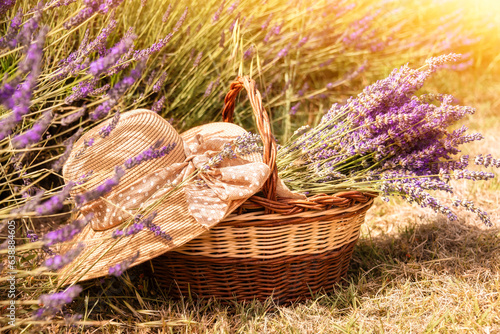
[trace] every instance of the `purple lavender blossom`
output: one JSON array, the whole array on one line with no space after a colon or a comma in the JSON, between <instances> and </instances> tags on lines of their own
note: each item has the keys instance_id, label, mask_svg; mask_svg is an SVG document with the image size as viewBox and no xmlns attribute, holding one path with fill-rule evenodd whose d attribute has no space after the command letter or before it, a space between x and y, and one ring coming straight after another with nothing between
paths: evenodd
<instances>
[{"instance_id":1,"label":"purple lavender blossom","mask_svg":"<svg viewBox=\"0 0 500 334\"><path fill-rule=\"evenodd\" d=\"M64 24L64 28L68 30L74 27L79 25L97 13L101 14L105 14L120 5L123 0L84 0L85 7L69 20Z\"/></svg>"},{"instance_id":2,"label":"purple lavender blossom","mask_svg":"<svg viewBox=\"0 0 500 334\"><path fill-rule=\"evenodd\" d=\"M193 63L193 68L196 68L199 64L202 58L203 54L203 52L199 52L196 58Z\"/></svg>"},{"instance_id":3,"label":"purple lavender blossom","mask_svg":"<svg viewBox=\"0 0 500 334\"><path fill-rule=\"evenodd\" d=\"M236 17L234 19L230 25L228 29L230 33L233 33L234 28L236 24L237 23L241 16L241 12L239 13L238 13ZM240 23L241 25L241 22Z\"/></svg>"},{"instance_id":4,"label":"purple lavender blossom","mask_svg":"<svg viewBox=\"0 0 500 334\"><path fill-rule=\"evenodd\" d=\"M137 65L136 69L132 70L129 76L124 78L113 86L108 93L109 99L97 107L90 115L92 120L96 121L106 116L112 108L117 104L119 99L127 90L141 75L141 66Z\"/></svg>"},{"instance_id":5,"label":"purple lavender blossom","mask_svg":"<svg viewBox=\"0 0 500 334\"><path fill-rule=\"evenodd\" d=\"M275 59L277 60L278 59L285 57L288 53L290 46L290 44L287 45L287 46L279 51Z\"/></svg>"},{"instance_id":6,"label":"purple lavender blossom","mask_svg":"<svg viewBox=\"0 0 500 334\"><path fill-rule=\"evenodd\" d=\"M163 141L159 140L153 145L148 149L142 152L136 156L132 158L127 159L124 164L126 169L130 169L146 161L163 157L171 152L175 147L177 143L171 143L165 146L161 147Z\"/></svg>"},{"instance_id":7,"label":"purple lavender blossom","mask_svg":"<svg viewBox=\"0 0 500 334\"><path fill-rule=\"evenodd\" d=\"M156 82L153 87L153 91L155 92L159 92L163 86L167 77L167 73L166 71L162 73L160 77Z\"/></svg>"},{"instance_id":8,"label":"purple lavender blossom","mask_svg":"<svg viewBox=\"0 0 500 334\"><path fill-rule=\"evenodd\" d=\"M102 50L105 49L107 38L116 27L116 20L110 20L109 24L101 32L93 41L88 41L89 32L87 30L81 43L78 49L70 54L68 57L60 61L60 68L56 71L55 76L56 79L62 79L70 75L75 75L81 70L87 67L86 62L88 62L88 57L91 52L98 50L100 55L102 56Z\"/></svg>"},{"instance_id":9,"label":"purple lavender blossom","mask_svg":"<svg viewBox=\"0 0 500 334\"><path fill-rule=\"evenodd\" d=\"M64 242L72 240L74 236L78 234L88 223L93 218L93 214L91 213L80 219L76 220L70 224L64 226L54 231L51 231L46 234L43 239L46 246L51 246L55 244Z\"/></svg>"},{"instance_id":10,"label":"purple lavender blossom","mask_svg":"<svg viewBox=\"0 0 500 334\"><path fill-rule=\"evenodd\" d=\"M166 98L164 94L161 98L152 105L151 110L157 113L158 113L163 109Z\"/></svg>"},{"instance_id":11,"label":"purple lavender blossom","mask_svg":"<svg viewBox=\"0 0 500 334\"><path fill-rule=\"evenodd\" d=\"M297 49L302 47L302 46L306 44L309 39L309 36L304 36L306 37L301 38L296 47Z\"/></svg>"},{"instance_id":12,"label":"purple lavender blossom","mask_svg":"<svg viewBox=\"0 0 500 334\"><path fill-rule=\"evenodd\" d=\"M236 1L234 1L227 10L228 15L229 14L232 14L238 5L239 5L240 1L238 0Z\"/></svg>"},{"instance_id":13,"label":"purple lavender blossom","mask_svg":"<svg viewBox=\"0 0 500 334\"><path fill-rule=\"evenodd\" d=\"M225 36L224 29L221 33L221 37L219 43L219 47L224 48L225 38Z\"/></svg>"},{"instance_id":14,"label":"purple lavender blossom","mask_svg":"<svg viewBox=\"0 0 500 334\"><path fill-rule=\"evenodd\" d=\"M213 16L212 21L214 23L216 23L219 19L222 12L225 4L225 0L223 0L217 10Z\"/></svg>"},{"instance_id":15,"label":"purple lavender blossom","mask_svg":"<svg viewBox=\"0 0 500 334\"><path fill-rule=\"evenodd\" d=\"M215 81L211 81L209 84L206 89L203 97L205 98L209 96L212 93L213 89L219 85L220 77L218 77Z\"/></svg>"},{"instance_id":16,"label":"purple lavender blossom","mask_svg":"<svg viewBox=\"0 0 500 334\"><path fill-rule=\"evenodd\" d=\"M133 35L125 37L119 42L112 47L107 55L91 63L89 68L89 72L95 76L97 76L107 71L111 67L117 64L117 62L123 54L129 50L133 46L133 42L136 36Z\"/></svg>"},{"instance_id":17,"label":"purple lavender blossom","mask_svg":"<svg viewBox=\"0 0 500 334\"><path fill-rule=\"evenodd\" d=\"M31 44L32 39L35 32L39 26L39 22L41 18L41 10L43 6L40 2L35 8L34 16L32 17L24 23L16 38L17 45L24 45L26 46Z\"/></svg>"},{"instance_id":18,"label":"purple lavender blossom","mask_svg":"<svg viewBox=\"0 0 500 334\"><path fill-rule=\"evenodd\" d=\"M294 106L293 105L289 112L289 115L295 115L298 110L299 106L300 108L301 102L296 103Z\"/></svg>"},{"instance_id":19,"label":"purple lavender blossom","mask_svg":"<svg viewBox=\"0 0 500 334\"><path fill-rule=\"evenodd\" d=\"M232 143L228 143L224 144L223 149L217 154L211 157L204 166L200 167L202 171L208 170L219 165L223 160L227 159L231 159L236 157L236 153L235 153L231 144Z\"/></svg>"},{"instance_id":20,"label":"purple lavender blossom","mask_svg":"<svg viewBox=\"0 0 500 334\"><path fill-rule=\"evenodd\" d=\"M89 93L90 96L100 96L105 94L109 89L111 87L110 84L106 84L101 87L97 88L96 88Z\"/></svg>"},{"instance_id":21,"label":"purple lavender blossom","mask_svg":"<svg viewBox=\"0 0 500 334\"><path fill-rule=\"evenodd\" d=\"M114 115L112 120L109 125L105 126L99 130L99 135L101 138L105 138L110 135L111 131L115 129L119 121L120 117L120 112L118 111L116 111L115 115ZM91 143L87 146L91 146L93 142L93 138Z\"/></svg>"},{"instance_id":22,"label":"purple lavender blossom","mask_svg":"<svg viewBox=\"0 0 500 334\"><path fill-rule=\"evenodd\" d=\"M166 11L162 17L162 22L165 23L167 22L170 15L173 7L172 8L172 4L169 4Z\"/></svg>"},{"instance_id":23,"label":"purple lavender blossom","mask_svg":"<svg viewBox=\"0 0 500 334\"><path fill-rule=\"evenodd\" d=\"M112 275L116 277L120 277L123 273L124 271L128 269L139 256L139 251L137 251L137 253L133 256L116 265L109 268L109 275Z\"/></svg>"},{"instance_id":24,"label":"purple lavender blossom","mask_svg":"<svg viewBox=\"0 0 500 334\"><path fill-rule=\"evenodd\" d=\"M80 243L74 248L70 250L63 255L56 255L45 260L43 264L41 265L51 270L58 270L62 268L73 261L82 251L84 247L83 243Z\"/></svg>"},{"instance_id":25,"label":"purple lavender blossom","mask_svg":"<svg viewBox=\"0 0 500 334\"><path fill-rule=\"evenodd\" d=\"M16 1L17 0L3 0L0 4L0 17L4 17L2 16L15 5Z\"/></svg>"},{"instance_id":26,"label":"purple lavender blossom","mask_svg":"<svg viewBox=\"0 0 500 334\"><path fill-rule=\"evenodd\" d=\"M64 204L63 205L64 200L68 197L71 190L75 185L73 182L69 182L58 194L53 196L48 200L43 203L36 208L36 212L40 215L48 215L56 212L62 209Z\"/></svg>"},{"instance_id":27,"label":"purple lavender blossom","mask_svg":"<svg viewBox=\"0 0 500 334\"><path fill-rule=\"evenodd\" d=\"M14 148L19 149L27 147L27 146L40 141L41 137L51 123L54 116L53 115L52 111L49 110L43 114L42 118L37 122L34 125L31 129L19 135L15 136L12 140L12 144Z\"/></svg>"},{"instance_id":28,"label":"purple lavender blossom","mask_svg":"<svg viewBox=\"0 0 500 334\"><path fill-rule=\"evenodd\" d=\"M245 51L243 56L244 60L248 60L248 59L252 58L252 57L254 53L254 48L252 44L246 51Z\"/></svg>"},{"instance_id":29,"label":"purple lavender blossom","mask_svg":"<svg viewBox=\"0 0 500 334\"><path fill-rule=\"evenodd\" d=\"M64 291L52 294L45 294L40 296L39 299L40 303L44 305L44 308L51 308L56 310L60 310L63 306L72 302L74 298L76 298L83 290L79 285L75 285L68 288Z\"/></svg>"},{"instance_id":30,"label":"purple lavender blossom","mask_svg":"<svg viewBox=\"0 0 500 334\"><path fill-rule=\"evenodd\" d=\"M269 23L270 23L273 16L273 14L270 14L266 20L261 26L261 29L264 30L268 27Z\"/></svg>"},{"instance_id":31,"label":"purple lavender blossom","mask_svg":"<svg viewBox=\"0 0 500 334\"><path fill-rule=\"evenodd\" d=\"M82 106L82 108L79 108L78 111L61 119L61 125L66 126L70 125L70 124L79 119L84 115L86 110L86 106Z\"/></svg>"},{"instance_id":32,"label":"purple lavender blossom","mask_svg":"<svg viewBox=\"0 0 500 334\"><path fill-rule=\"evenodd\" d=\"M86 192L82 194L75 195L75 200L77 207L81 207L84 204L92 201L99 198L107 193L112 190L112 188L119 184L120 180L125 174L125 170L121 167L117 166L119 167L115 167L115 175L110 178L105 180L102 184L98 186L94 189Z\"/></svg>"},{"instance_id":33,"label":"purple lavender blossom","mask_svg":"<svg viewBox=\"0 0 500 334\"><path fill-rule=\"evenodd\" d=\"M11 21L8 32L7 33L4 37L0 38L0 49L8 47L8 48L12 49L16 46L18 33L21 26L22 20L22 12L18 12ZM0 6L0 16L2 15L1 13L2 9ZM13 3L15 3L15 0L12 0Z\"/></svg>"},{"instance_id":34,"label":"purple lavender blossom","mask_svg":"<svg viewBox=\"0 0 500 334\"><path fill-rule=\"evenodd\" d=\"M48 30L45 26L40 32L37 39L37 42L32 44L29 48L25 59L31 59L30 67L31 71L24 82L15 90L11 97L7 99L3 99L2 103L9 109L12 109L12 112L0 122L0 141L10 134L11 134L15 126L21 121L23 116L27 114L29 110L32 93L36 85L36 81L39 75L41 68L41 64L43 45L45 40L45 36ZM23 70L27 69L25 64L27 60L24 60L20 66Z\"/></svg>"},{"instance_id":35,"label":"purple lavender blossom","mask_svg":"<svg viewBox=\"0 0 500 334\"><path fill-rule=\"evenodd\" d=\"M67 6L72 3L76 2L78 0L60 0L56 2L52 5L55 7Z\"/></svg>"},{"instance_id":36,"label":"purple lavender blossom","mask_svg":"<svg viewBox=\"0 0 500 334\"><path fill-rule=\"evenodd\" d=\"M40 190L33 196L30 197L32 198L27 198L26 203L22 206L18 208L12 210L12 213L18 213L31 212L35 211L38 206L40 205L41 199L44 194L44 190Z\"/></svg>"},{"instance_id":37,"label":"purple lavender blossom","mask_svg":"<svg viewBox=\"0 0 500 334\"><path fill-rule=\"evenodd\" d=\"M234 153L239 156L244 156L256 152L261 153L263 152L262 141L260 135L249 132L245 134L240 136L239 136L233 141L234 147Z\"/></svg>"},{"instance_id":38,"label":"purple lavender blossom","mask_svg":"<svg viewBox=\"0 0 500 334\"><path fill-rule=\"evenodd\" d=\"M65 103L69 105L76 101L77 101L86 97L93 91L97 83L97 79L93 78L91 78L91 79L80 82L78 85L72 88L73 93L67 97L65 99Z\"/></svg>"},{"instance_id":39,"label":"purple lavender blossom","mask_svg":"<svg viewBox=\"0 0 500 334\"><path fill-rule=\"evenodd\" d=\"M37 234L32 230L27 230L26 235L26 237L30 239L30 242L35 242L39 240L39 238Z\"/></svg>"},{"instance_id":40,"label":"purple lavender blossom","mask_svg":"<svg viewBox=\"0 0 500 334\"><path fill-rule=\"evenodd\" d=\"M145 218L140 214L136 215L135 219L135 223L123 230L118 229L113 232L112 237L117 238L125 236L130 236L136 234L145 228L145 227L156 235L170 242L172 239L168 234L163 231L162 232L160 227L152 222L157 215L156 210L149 215Z\"/></svg>"}]
</instances>

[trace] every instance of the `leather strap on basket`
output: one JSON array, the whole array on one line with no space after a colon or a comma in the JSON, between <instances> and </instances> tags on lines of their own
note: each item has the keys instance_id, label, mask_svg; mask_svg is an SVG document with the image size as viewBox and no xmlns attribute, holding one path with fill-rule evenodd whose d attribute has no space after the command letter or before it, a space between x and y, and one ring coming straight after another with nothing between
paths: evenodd
<instances>
[{"instance_id":1,"label":"leather strap on basket","mask_svg":"<svg viewBox=\"0 0 500 334\"><path fill-rule=\"evenodd\" d=\"M230 84L230 90L224 100L224 107L222 111L223 122L233 122L233 118L236 98L240 91L245 88L248 94L249 100L253 110L257 127L263 142L263 162L267 164L271 169L271 173L263 188L263 192L268 200L276 201L276 187L278 176L276 162L277 146L271 131L271 125L268 114L263 107L261 93L255 88L255 81L246 76L236 78L236 80Z\"/></svg>"}]
</instances>

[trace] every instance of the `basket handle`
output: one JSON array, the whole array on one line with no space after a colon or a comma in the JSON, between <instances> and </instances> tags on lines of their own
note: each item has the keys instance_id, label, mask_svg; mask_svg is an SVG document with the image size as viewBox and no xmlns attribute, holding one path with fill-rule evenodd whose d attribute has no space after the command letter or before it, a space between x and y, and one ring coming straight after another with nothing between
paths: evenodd
<instances>
[{"instance_id":1,"label":"basket handle","mask_svg":"<svg viewBox=\"0 0 500 334\"><path fill-rule=\"evenodd\" d=\"M234 108L237 95L244 87L247 91L250 103L252 107L257 127L263 142L263 162L267 164L271 169L271 173L268 179L265 183L262 190L266 198L270 200L276 200L276 186L278 178L276 162L277 146L272 134L271 125L268 114L263 107L261 93L255 88L255 81L246 76L239 76L236 80L231 83L229 91L224 100L224 107L222 111L223 122L233 122Z\"/></svg>"}]
</instances>

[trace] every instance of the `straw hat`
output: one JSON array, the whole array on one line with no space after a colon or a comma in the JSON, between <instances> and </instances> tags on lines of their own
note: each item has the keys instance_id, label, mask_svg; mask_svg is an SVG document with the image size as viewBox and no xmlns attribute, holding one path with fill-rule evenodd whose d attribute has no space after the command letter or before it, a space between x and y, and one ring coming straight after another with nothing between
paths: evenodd
<instances>
[{"instance_id":1,"label":"straw hat","mask_svg":"<svg viewBox=\"0 0 500 334\"><path fill-rule=\"evenodd\" d=\"M226 217L246 200L260 190L270 174L270 169L262 160L262 154L254 153L223 160L219 165L209 169L202 168L210 158L218 154L227 143L231 143L238 137L247 133L242 127L229 123L212 123L194 128L180 135L164 118L149 110L140 109L124 113L115 128L108 137L100 138L99 130L111 124L112 118L90 130L75 143L72 153L63 169L63 175L66 181L76 181L91 173L90 179L73 190L72 196L91 190L113 176L115 166L123 166L127 159L135 157L149 148L159 140L163 140L162 145L175 145L168 155L149 160L127 170L117 186L103 196L80 207L81 215L94 214L92 221L75 237L74 242L62 248L62 254L76 247L80 243L84 243L83 251L72 263L61 270L59 278L62 285L107 275L109 268L131 258L139 251L139 255L131 265L137 265L182 245L205 232ZM145 211L158 213L153 221L167 237L162 237L146 228L133 235L113 238L113 232L118 229L125 230L132 224L136 215ZM283 197L297 197L280 183L277 194ZM200 169L204 170L193 179L194 173ZM94 141L90 147L86 144L92 137Z\"/></svg>"}]
</instances>

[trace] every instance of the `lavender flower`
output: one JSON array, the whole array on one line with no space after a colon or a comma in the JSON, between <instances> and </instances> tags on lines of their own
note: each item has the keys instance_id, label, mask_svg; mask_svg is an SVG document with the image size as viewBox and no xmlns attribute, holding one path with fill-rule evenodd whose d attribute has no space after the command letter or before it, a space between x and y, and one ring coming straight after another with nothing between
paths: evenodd
<instances>
[{"instance_id":1,"label":"lavender flower","mask_svg":"<svg viewBox=\"0 0 500 334\"><path fill-rule=\"evenodd\" d=\"M199 64L202 58L203 54L203 52L199 52L194 62L193 63L193 68L196 68Z\"/></svg>"},{"instance_id":2,"label":"lavender flower","mask_svg":"<svg viewBox=\"0 0 500 334\"><path fill-rule=\"evenodd\" d=\"M124 78L113 86L108 93L109 99L97 107L90 115L92 120L95 121L107 115L111 109L113 107L117 104L119 99L127 90L141 75L140 66L132 71L129 76Z\"/></svg>"},{"instance_id":3,"label":"lavender flower","mask_svg":"<svg viewBox=\"0 0 500 334\"><path fill-rule=\"evenodd\" d=\"M218 21L220 17L220 13L221 14L225 4L225 0L222 1L222 2L213 16L212 21L214 23Z\"/></svg>"},{"instance_id":4,"label":"lavender flower","mask_svg":"<svg viewBox=\"0 0 500 334\"><path fill-rule=\"evenodd\" d=\"M117 64L117 62L123 54L129 50L133 46L133 42L136 36L132 35L123 38L123 39L110 49L109 53L105 56L91 63L89 68L89 72L95 76L97 76L107 71L111 67Z\"/></svg>"},{"instance_id":5,"label":"lavender flower","mask_svg":"<svg viewBox=\"0 0 500 334\"><path fill-rule=\"evenodd\" d=\"M36 81L40 73L43 45L45 40L45 36L47 32L47 28L45 27L40 30L36 43L32 44L29 48L24 61L20 64L20 69L27 70L27 61L30 60L30 64L29 64L31 71L24 82L15 90L10 98L4 99L2 95L2 102L8 109L12 109L12 112L0 122L0 140L2 140L12 132L14 127L21 121L23 116L27 114L29 110L32 93L36 85Z\"/></svg>"},{"instance_id":6,"label":"lavender flower","mask_svg":"<svg viewBox=\"0 0 500 334\"><path fill-rule=\"evenodd\" d=\"M70 224L66 225L61 228L57 229L58 230L48 232L43 238L46 246L51 246L57 243L59 243L72 240L74 236L78 234L88 223L93 218L93 214L91 213L80 219L76 220Z\"/></svg>"},{"instance_id":7,"label":"lavender flower","mask_svg":"<svg viewBox=\"0 0 500 334\"><path fill-rule=\"evenodd\" d=\"M296 103L294 106L293 105L289 112L289 115L295 115L298 110L299 106L300 108L301 102Z\"/></svg>"},{"instance_id":8,"label":"lavender flower","mask_svg":"<svg viewBox=\"0 0 500 334\"><path fill-rule=\"evenodd\" d=\"M100 132L98 132L101 138L105 138L110 135L111 131L115 129L119 121L120 117L120 112L118 111L116 111L115 115L114 115L112 120L109 125L105 126L98 131ZM87 146L91 146L93 142L93 139L91 144Z\"/></svg>"},{"instance_id":9,"label":"lavender flower","mask_svg":"<svg viewBox=\"0 0 500 334\"><path fill-rule=\"evenodd\" d=\"M165 146L161 147L163 141L159 140L153 145L148 149L142 152L135 157L127 159L124 164L126 169L130 169L146 161L163 157L171 152L175 147L177 143L172 143Z\"/></svg>"},{"instance_id":10,"label":"lavender flower","mask_svg":"<svg viewBox=\"0 0 500 334\"><path fill-rule=\"evenodd\" d=\"M74 16L69 20L64 23L64 28L68 30L69 30L74 27L79 25L85 21L97 12L101 1L97 0L98 1L92 1L86 0L85 3L86 7L81 10Z\"/></svg>"},{"instance_id":11,"label":"lavender flower","mask_svg":"<svg viewBox=\"0 0 500 334\"><path fill-rule=\"evenodd\" d=\"M246 51L245 51L243 56L244 60L248 60L248 59L252 58L252 57L254 53L254 48L252 44Z\"/></svg>"},{"instance_id":12,"label":"lavender flower","mask_svg":"<svg viewBox=\"0 0 500 334\"><path fill-rule=\"evenodd\" d=\"M260 135L249 132L245 134L240 136L239 136L233 141L234 147L234 153L237 155L242 156L257 152L262 153L263 147L261 146L262 142Z\"/></svg>"},{"instance_id":13,"label":"lavender flower","mask_svg":"<svg viewBox=\"0 0 500 334\"><path fill-rule=\"evenodd\" d=\"M7 33L4 37L0 38L0 49L8 47L8 48L12 49L16 46L17 42L16 38L20 29L22 21L22 12L18 12L11 21L8 32ZM0 7L0 17L2 11L2 7ZM15 3L15 0L12 0L12 4ZM8 1L7 1L3 3L5 4L6 2L8 6Z\"/></svg>"},{"instance_id":14,"label":"lavender flower","mask_svg":"<svg viewBox=\"0 0 500 334\"><path fill-rule=\"evenodd\" d=\"M152 105L151 110L157 113L158 113L163 109L166 98L164 94L161 98Z\"/></svg>"},{"instance_id":15,"label":"lavender flower","mask_svg":"<svg viewBox=\"0 0 500 334\"><path fill-rule=\"evenodd\" d=\"M23 45L27 45L31 44L31 41L36 30L39 26L39 22L41 18L41 8L42 4L40 2L36 8L34 15L30 19L26 21L18 34L16 38L17 40L17 44Z\"/></svg>"},{"instance_id":16,"label":"lavender flower","mask_svg":"<svg viewBox=\"0 0 500 334\"><path fill-rule=\"evenodd\" d=\"M236 154L233 149L231 143L228 143L224 144L223 149L217 154L211 157L205 165L201 167L201 170L204 171L211 169L214 167L218 166L224 159L231 159L236 157Z\"/></svg>"},{"instance_id":17,"label":"lavender flower","mask_svg":"<svg viewBox=\"0 0 500 334\"><path fill-rule=\"evenodd\" d=\"M103 56L102 52L105 48L107 38L116 27L116 20L110 20L110 22L94 40L89 42L88 39L89 34L88 29L78 49L66 58L60 61L60 68L56 71L55 76L56 79L62 79L69 75L74 75L83 69L87 67L88 57L91 52L98 50L101 56Z\"/></svg>"},{"instance_id":18,"label":"lavender flower","mask_svg":"<svg viewBox=\"0 0 500 334\"><path fill-rule=\"evenodd\" d=\"M61 125L66 126L70 125L72 123L80 118L85 114L86 108L84 105L82 108L78 109L78 111L61 119Z\"/></svg>"},{"instance_id":19,"label":"lavender flower","mask_svg":"<svg viewBox=\"0 0 500 334\"><path fill-rule=\"evenodd\" d=\"M157 211L153 212L145 218L140 214L136 215L134 219L135 223L123 230L118 229L113 232L112 237L117 238L124 236L130 236L135 234L146 228L155 233L155 235L160 237L170 242L172 239L168 234L163 231L162 232L160 227L152 222L157 215Z\"/></svg>"},{"instance_id":20,"label":"lavender flower","mask_svg":"<svg viewBox=\"0 0 500 334\"><path fill-rule=\"evenodd\" d=\"M58 211L62 209L64 200L68 197L71 190L75 185L73 182L69 182L58 194L53 196L48 200L43 203L36 208L36 212L40 215L48 215Z\"/></svg>"},{"instance_id":21,"label":"lavender flower","mask_svg":"<svg viewBox=\"0 0 500 334\"><path fill-rule=\"evenodd\" d=\"M120 180L125 174L125 170L121 167L115 167L115 175L110 178L105 180L102 184L98 186L94 189L86 192L82 194L75 195L75 200L77 207L81 207L84 204L92 201L99 198L110 191L114 187L119 184Z\"/></svg>"},{"instance_id":22,"label":"lavender flower","mask_svg":"<svg viewBox=\"0 0 500 334\"><path fill-rule=\"evenodd\" d=\"M207 87L207 89L206 89L203 97L207 97L212 93L213 89L219 85L220 77L218 77L215 81L211 81Z\"/></svg>"},{"instance_id":23,"label":"lavender flower","mask_svg":"<svg viewBox=\"0 0 500 334\"><path fill-rule=\"evenodd\" d=\"M219 47L224 48L225 38L225 36L224 29L221 33L221 37L219 43Z\"/></svg>"},{"instance_id":24,"label":"lavender flower","mask_svg":"<svg viewBox=\"0 0 500 334\"><path fill-rule=\"evenodd\" d=\"M156 82L153 87L153 91L155 92L159 92L163 86L167 77L167 73L166 71L162 73L160 77Z\"/></svg>"},{"instance_id":25,"label":"lavender flower","mask_svg":"<svg viewBox=\"0 0 500 334\"><path fill-rule=\"evenodd\" d=\"M100 96L104 94L109 90L110 86L110 84L106 84L99 88L96 88L89 93L90 96Z\"/></svg>"},{"instance_id":26,"label":"lavender flower","mask_svg":"<svg viewBox=\"0 0 500 334\"><path fill-rule=\"evenodd\" d=\"M50 270L58 270L62 268L73 261L82 251L84 247L85 246L81 243L77 245L77 247L70 250L63 255L56 255L45 260L43 264L43 266L49 269Z\"/></svg>"},{"instance_id":27,"label":"lavender flower","mask_svg":"<svg viewBox=\"0 0 500 334\"><path fill-rule=\"evenodd\" d=\"M173 5L169 4L166 11L163 16L162 18L162 22L165 23L167 22L172 10L172 6Z\"/></svg>"},{"instance_id":28,"label":"lavender flower","mask_svg":"<svg viewBox=\"0 0 500 334\"><path fill-rule=\"evenodd\" d=\"M34 242L38 241L39 238L37 234L32 230L27 230L26 235L26 237L30 239L30 242Z\"/></svg>"},{"instance_id":29,"label":"lavender flower","mask_svg":"<svg viewBox=\"0 0 500 334\"><path fill-rule=\"evenodd\" d=\"M232 14L236 8L239 4L239 0L238 1L234 1L227 10L227 12L228 14Z\"/></svg>"},{"instance_id":30,"label":"lavender flower","mask_svg":"<svg viewBox=\"0 0 500 334\"><path fill-rule=\"evenodd\" d=\"M64 291L52 294L47 294L41 295L39 299L40 303L44 305L45 308L51 308L57 310L61 309L65 305L70 303L81 293L82 289L79 285L75 285L68 288Z\"/></svg>"},{"instance_id":31,"label":"lavender flower","mask_svg":"<svg viewBox=\"0 0 500 334\"><path fill-rule=\"evenodd\" d=\"M16 209L12 209L12 213L16 213L31 212L35 211L38 206L40 205L41 199L44 194L43 190L39 191L35 194L35 195L30 198L27 199L26 203L22 206Z\"/></svg>"},{"instance_id":32,"label":"lavender flower","mask_svg":"<svg viewBox=\"0 0 500 334\"><path fill-rule=\"evenodd\" d=\"M290 45L289 43L286 47L279 51L275 59L279 59L285 57L288 53Z\"/></svg>"},{"instance_id":33,"label":"lavender flower","mask_svg":"<svg viewBox=\"0 0 500 334\"><path fill-rule=\"evenodd\" d=\"M0 17L3 17L4 14L15 5L16 1L17 0L5 0L0 3Z\"/></svg>"},{"instance_id":34,"label":"lavender flower","mask_svg":"<svg viewBox=\"0 0 500 334\"><path fill-rule=\"evenodd\" d=\"M264 30L267 28L273 16L273 14L270 14L266 20L261 26L261 29Z\"/></svg>"},{"instance_id":35,"label":"lavender flower","mask_svg":"<svg viewBox=\"0 0 500 334\"><path fill-rule=\"evenodd\" d=\"M124 271L128 269L139 256L139 251L137 251L137 253L133 256L116 265L109 268L109 275L112 275L116 277L120 277L123 273Z\"/></svg>"},{"instance_id":36,"label":"lavender flower","mask_svg":"<svg viewBox=\"0 0 500 334\"><path fill-rule=\"evenodd\" d=\"M35 123L35 124L31 129L27 131L22 134L18 135L12 139L12 144L14 148L19 149L24 148L29 145L40 141L42 135L51 123L53 118L52 111L48 111L43 114L42 119Z\"/></svg>"}]
</instances>

